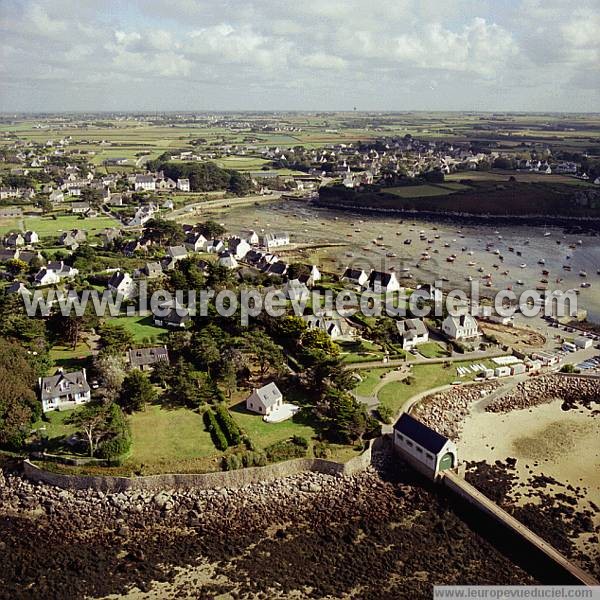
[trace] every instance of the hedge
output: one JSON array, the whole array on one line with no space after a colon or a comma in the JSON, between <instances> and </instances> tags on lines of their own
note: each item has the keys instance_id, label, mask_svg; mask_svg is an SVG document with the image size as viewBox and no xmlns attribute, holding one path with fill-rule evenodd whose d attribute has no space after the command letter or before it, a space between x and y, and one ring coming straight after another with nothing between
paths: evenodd
<instances>
[{"instance_id":1,"label":"hedge","mask_svg":"<svg viewBox=\"0 0 600 600\"><path fill-rule=\"evenodd\" d=\"M215 410L217 420L230 445L239 445L242 439L240 429L231 416L227 408L224 404L219 404Z\"/></svg>"},{"instance_id":2,"label":"hedge","mask_svg":"<svg viewBox=\"0 0 600 600\"><path fill-rule=\"evenodd\" d=\"M227 439L220 426L212 410L209 407L204 413L204 420L207 430L211 435L214 444L217 449L223 451L228 448L228 444Z\"/></svg>"}]
</instances>

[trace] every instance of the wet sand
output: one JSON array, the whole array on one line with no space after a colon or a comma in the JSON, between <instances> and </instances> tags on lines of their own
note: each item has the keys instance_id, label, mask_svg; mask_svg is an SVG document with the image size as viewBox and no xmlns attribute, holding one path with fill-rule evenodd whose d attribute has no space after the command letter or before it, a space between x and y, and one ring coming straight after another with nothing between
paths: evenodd
<instances>
[{"instance_id":1,"label":"wet sand","mask_svg":"<svg viewBox=\"0 0 600 600\"><path fill-rule=\"evenodd\" d=\"M595 273L600 267L600 238L589 235L565 235L560 228L533 227L528 225L470 224L462 226L447 222L420 221L321 209L299 201L283 201L277 203L207 212L199 216L198 220L213 218L224 224L233 233L248 229L289 232L295 244L342 244L335 247L314 248L289 256L315 262L322 270L340 273L347 265L385 270L393 268L398 272L409 267L416 281L431 282L444 276L451 280L444 285L468 289L470 285L465 279L469 276L482 282L482 295L492 295L494 291L512 286L516 293L525 289L533 289L546 277L550 290L576 288L580 291L579 305L588 310L590 318L600 320L600 277ZM492 287L483 287L482 275L492 274ZM580 289L580 283L586 279L592 284L592 288ZM430 260L419 260L423 252L429 252ZM452 254L457 255L453 263L446 261ZM571 264L571 271L563 270L564 264ZM579 276L580 270L588 273L585 279ZM419 239L421 230L425 233L426 240ZM547 270L551 273L544 277L541 270ZM405 285L410 288L411 280L404 280ZM516 280L522 280L524 285L519 287ZM495 249L505 258L502 262ZM408 239L412 240L410 245L403 243ZM545 265L537 264L543 258ZM488 252L485 246L492 243ZM564 280L556 284L557 278Z\"/></svg>"}]
</instances>

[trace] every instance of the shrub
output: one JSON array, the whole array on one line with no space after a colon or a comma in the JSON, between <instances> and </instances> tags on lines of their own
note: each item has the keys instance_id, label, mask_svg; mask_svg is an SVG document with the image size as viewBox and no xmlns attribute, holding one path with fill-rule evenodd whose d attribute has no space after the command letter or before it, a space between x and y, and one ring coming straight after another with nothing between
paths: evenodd
<instances>
[{"instance_id":1,"label":"shrub","mask_svg":"<svg viewBox=\"0 0 600 600\"><path fill-rule=\"evenodd\" d=\"M313 449L313 453L316 458L320 458L324 459L330 457L330 452L329 445L325 442L318 441L314 444Z\"/></svg>"},{"instance_id":2,"label":"shrub","mask_svg":"<svg viewBox=\"0 0 600 600\"><path fill-rule=\"evenodd\" d=\"M265 450L269 462L275 462L287 460L295 458L303 458L306 454L306 447L302 445L294 443L292 439L280 441L267 447Z\"/></svg>"},{"instance_id":3,"label":"shrub","mask_svg":"<svg viewBox=\"0 0 600 600\"><path fill-rule=\"evenodd\" d=\"M227 438L221 429L213 411L211 409L207 409L204 414L204 420L207 431L210 433L214 444L217 449L223 451L228 448Z\"/></svg>"},{"instance_id":4,"label":"shrub","mask_svg":"<svg viewBox=\"0 0 600 600\"><path fill-rule=\"evenodd\" d=\"M235 470L242 468L242 460L238 454L231 454L223 458L223 466L224 470L228 471Z\"/></svg>"},{"instance_id":5,"label":"shrub","mask_svg":"<svg viewBox=\"0 0 600 600\"><path fill-rule=\"evenodd\" d=\"M384 405L379 405L377 409L378 414L380 419L383 423L390 424L393 418L393 413L392 409L388 406Z\"/></svg>"},{"instance_id":6,"label":"shrub","mask_svg":"<svg viewBox=\"0 0 600 600\"><path fill-rule=\"evenodd\" d=\"M263 451L259 451L255 452L251 451L247 451L242 454L242 462L244 467L252 467L265 466L267 463L267 458Z\"/></svg>"},{"instance_id":7,"label":"shrub","mask_svg":"<svg viewBox=\"0 0 600 600\"><path fill-rule=\"evenodd\" d=\"M306 449L308 448L308 441L307 439L303 437L298 435L294 435L291 439L292 443L296 445L300 446Z\"/></svg>"},{"instance_id":8,"label":"shrub","mask_svg":"<svg viewBox=\"0 0 600 600\"><path fill-rule=\"evenodd\" d=\"M230 445L238 445L241 441L241 433L239 428L231 416L225 404L219 404L215 410L217 420Z\"/></svg>"}]
</instances>

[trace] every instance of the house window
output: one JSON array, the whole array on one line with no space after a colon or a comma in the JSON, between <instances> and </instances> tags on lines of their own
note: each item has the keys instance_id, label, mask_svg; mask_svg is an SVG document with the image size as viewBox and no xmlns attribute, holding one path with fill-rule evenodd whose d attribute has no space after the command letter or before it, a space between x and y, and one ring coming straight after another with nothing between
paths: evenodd
<instances>
[{"instance_id":1,"label":"house window","mask_svg":"<svg viewBox=\"0 0 600 600\"><path fill-rule=\"evenodd\" d=\"M416 449L417 452L422 454L423 452L422 448L421 448L417 446Z\"/></svg>"},{"instance_id":2,"label":"house window","mask_svg":"<svg viewBox=\"0 0 600 600\"><path fill-rule=\"evenodd\" d=\"M430 460L433 460L433 455L429 453L426 453L426 457Z\"/></svg>"},{"instance_id":3,"label":"house window","mask_svg":"<svg viewBox=\"0 0 600 600\"><path fill-rule=\"evenodd\" d=\"M404 436L402 434L398 434L398 436L399 440L404 441Z\"/></svg>"},{"instance_id":4,"label":"house window","mask_svg":"<svg viewBox=\"0 0 600 600\"><path fill-rule=\"evenodd\" d=\"M413 442L409 440L406 440L406 444L410 447L413 447Z\"/></svg>"}]
</instances>

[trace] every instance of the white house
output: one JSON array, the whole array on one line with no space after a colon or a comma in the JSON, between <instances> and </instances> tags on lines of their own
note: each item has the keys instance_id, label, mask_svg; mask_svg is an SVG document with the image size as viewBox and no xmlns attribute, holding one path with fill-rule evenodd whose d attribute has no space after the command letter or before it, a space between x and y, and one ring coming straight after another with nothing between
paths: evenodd
<instances>
[{"instance_id":1,"label":"white house","mask_svg":"<svg viewBox=\"0 0 600 600\"><path fill-rule=\"evenodd\" d=\"M34 285L37 286L51 285L59 282L63 279L73 277L79 273L78 269L65 265L63 261L50 261L46 267L42 267L36 274L34 278Z\"/></svg>"},{"instance_id":2,"label":"white house","mask_svg":"<svg viewBox=\"0 0 600 600\"><path fill-rule=\"evenodd\" d=\"M134 183L134 189L137 191L154 191L156 188L156 184L154 176L150 175L136 175Z\"/></svg>"},{"instance_id":3,"label":"white house","mask_svg":"<svg viewBox=\"0 0 600 600\"><path fill-rule=\"evenodd\" d=\"M400 291L401 287L394 273L390 273L377 271L372 271L369 276L366 286L375 293L382 294Z\"/></svg>"},{"instance_id":4,"label":"white house","mask_svg":"<svg viewBox=\"0 0 600 600\"><path fill-rule=\"evenodd\" d=\"M260 241L260 239L258 235L255 230L251 230L249 231L244 232L239 236L244 238L249 244L254 245L258 245Z\"/></svg>"},{"instance_id":5,"label":"white house","mask_svg":"<svg viewBox=\"0 0 600 600\"><path fill-rule=\"evenodd\" d=\"M362 287L365 285L369 277L365 271L361 269L355 269L348 267L344 272L341 278L341 281L355 286Z\"/></svg>"},{"instance_id":6,"label":"white house","mask_svg":"<svg viewBox=\"0 0 600 600\"><path fill-rule=\"evenodd\" d=\"M283 397L281 392L273 381L263 387L253 390L252 394L246 399L246 408L251 411L266 416L283 405Z\"/></svg>"},{"instance_id":7,"label":"white house","mask_svg":"<svg viewBox=\"0 0 600 600\"><path fill-rule=\"evenodd\" d=\"M235 269L239 267L239 265L234 255L227 251L225 251L220 254L218 261L218 264L228 269Z\"/></svg>"},{"instance_id":8,"label":"white house","mask_svg":"<svg viewBox=\"0 0 600 600\"><path fill-rule=\"evenodd\" d=\"M66 373L60 370L52 377L39 378L38 382L42 404L43 412L54 410L68 409L89 402L91 398L91 393L90 388L87 382L85 369Z\"/></svg>"},{"instance_id":9,"label":"white house","mask_svg":"<svg viewBox=\"0 0 600 600\"><path fill-rule=\"evenodd\" d=\"M309 299L310 292L306 284L302 282L298 279L291 279L286 282L284 286L283 290L287 298L292 301L302 302Z\"/></svg>"},{"instance_id":10,"label":"white house","mask_svg":"<svg viewBox=\"0 0 600 600\"><path fill-rule=\"evenodd\" d=\"M224 245L222 240L217 239L213 239L208 242L207 243L206 248L206 252L211 253L217 253L221 252L224 248Z\"/></svg>"},{"instance_id":11,"label":"white house","mask_svg":"<svg viewBox=\"0 0 600 600\"><path fill-rule=\"evenodd\" d=\"M189 251L198 252L205 250L207 244L207 240L203 234L195 232L190 232L186 237L184 242L185 246Z\"/></svg>"},{"instance_id":12,"label":"white house","mask_svg":"<svg viewBox=\"0 0 600 600\"><path fill-rule=\"evenodd\" d=\"M349 324L347 320L338 314L334 312L327 315L304 315L302 318L306 324L308 330L319 329L323 331L334 341L339 339L352 340L356 335L356 329Z\"/></svg>"},{"instance_id":13,"label":"white house","mask_svg":"<svg viewBox=\"0 0 600 600\"><path fill-rule=\"evenodd\" d=\"M402 340L402 348L408 350L409 350L420 344L427 342L429 339L429 332L423 320L415 318L402 320L396 323L397 328Z\"/></svg>"},{"instance_id":14,"label":"white house","mask_svg":"<svg viewBox=\"0 0 600 600\"><path fill-rule=\"evenodd\" d=\"M189 179L185 178L181 178L183 179L178 179L177 182L176 186L179 191L188 192L190 192L190 184Z\"/></svg>"},{"instance_id":15,"label":"white house","mask_svg":"<svg viewBox=\"0 0 600 600\"><path fill-rule=\"evenodd\" d=\"M26 244L30 245L35 244L39 242L39 237L36 231L27 231L24 235L24 240Z\"/></svg>"},{"instance_id":16,"label":"white house","mask_svg":"<svg viewBox=\"0 0 600 600\"><path fill-rule=\"evenodd\" d=\"M465 314L456 316L448 315L442 324L442 331L451 339L457 340L464 339L472 339L479 336L479 332L477 323L474 317L469 314Z\"/></svg>"},{"instance_id":17,"label":"white house","mask_svg":"<svg viewBox=\"0 0 600 600\"><path fill-rule=\"evenodd\" d=\"M407 413L403 413L394 425L394 447L407 461L420 471L434 479L444 470L456 468L458 461L456 446L452 441L422 423Z\"/></svg>"},{"instance_id":18,"label":"white house","mask_svg":"<svg viewBox=\"0 0 600 600\"><path fill-rule=\"evenodd\" d=\"M288 245L290 244L290 239L289 234L281 232L282 233L267 233L262 236L261 243L267 250L271 250L273 248Z\"/></svg>"},{"instance_id":19,"label":"white house","mask_svg":"<svg viewBox=\"0 0 600 600\"><path fill-rule=\"evenodd\" d=\"M132 299L136 293L136 285L133 279L127 272L117 271L110 278L108 282L108 288L110 291L126 300Z\"/></svg>"},{"instance_id":20,"label":"white house","mask_svg":"<svg viewBox=\"0 0 600 600\"><path fill-rule=\"evenodd\" d=\"M148 205L140 206L136 212L133 218L128 222L128 226L134 227L138 227L142 226L153 217L157 209L153 204Z\"/></svg>"},{"instance_id":21,"label":"white house","mask_svg":"<svg viewBox=\"0 0 600 600\"><path fill-rule=\"evenodd\" d=\"M251 249L251 245L244 239L239 237L233 237L228 240L228 249L231 254L238 260L242 260Z\"/></svg>"}]
</instances>

